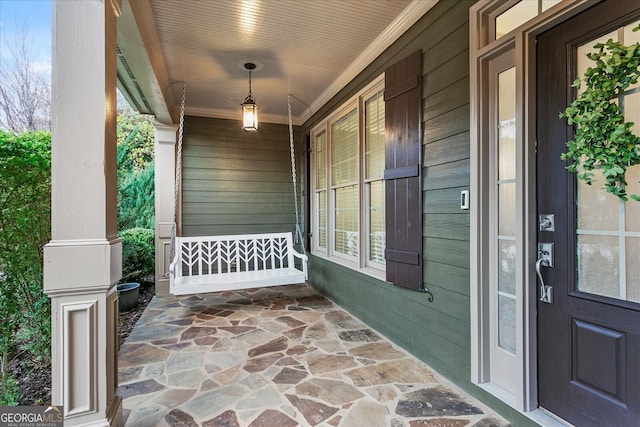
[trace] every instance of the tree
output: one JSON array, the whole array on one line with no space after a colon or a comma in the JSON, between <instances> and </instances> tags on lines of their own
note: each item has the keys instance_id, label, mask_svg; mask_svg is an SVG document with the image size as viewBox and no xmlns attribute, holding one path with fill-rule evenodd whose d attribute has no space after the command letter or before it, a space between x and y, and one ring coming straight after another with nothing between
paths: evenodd
<instances>
[{"instance_id":1,"label":"tree","mask_svg":"<svg viewBox=\"0 0 640 427\"><path fill-rule=\"evenodd\" d=\"M151 163L139 171L131 171L125 176L118 189L118 230L124 230L135 228L139 228L154 229L154 164Z\"/></svg>"},{"instance_id":2,"label":"tree","mask_svg":"<svg viewBox=\"0 0 640 427\"><path fill-rule=\"evenodd\" d=\"M154 150L154 129L151 117L138 114L129 107L125 100L120 100L117 122L117 136L118 216L118 230L124 230L136 227L154 229L154 170L153 166Z\"/></svg>"},{"instance_id":3,"label":"tree","mask_svg":"<svg viewBox=\"0 0 640 427\"><path fill-rule=\"evenodd\" d=\"M5 41L3 49L8 53L8 60L3 60L0 64L0 112L0 127L15 134L27 131L51 130L51 94L49 77L37 70L35 58L33 51L33 44L29 42L25 25L23 25L10 40Z\"/></svg>"}]
</instances>

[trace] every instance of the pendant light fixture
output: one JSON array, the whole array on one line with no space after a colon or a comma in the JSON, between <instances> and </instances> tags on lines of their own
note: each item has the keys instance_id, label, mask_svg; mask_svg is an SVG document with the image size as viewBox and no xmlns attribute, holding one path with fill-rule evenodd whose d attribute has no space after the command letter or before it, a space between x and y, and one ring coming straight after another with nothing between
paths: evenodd
<instances>
[{"instance_id":1,"label":"pendant light fixture","mask_svg":"<svg viewBox=\"0 0 640 427\"><path fill-rule=\"evenodd\" d=\"M253 63L248 63L250 62L244 64L244 68L249 71L249 92L247 96L242 104L242 126L245 131L258 131L258 107L255 102L252 96L251 89L251 73L257 66Z\"/></svg>"}]
</instances>

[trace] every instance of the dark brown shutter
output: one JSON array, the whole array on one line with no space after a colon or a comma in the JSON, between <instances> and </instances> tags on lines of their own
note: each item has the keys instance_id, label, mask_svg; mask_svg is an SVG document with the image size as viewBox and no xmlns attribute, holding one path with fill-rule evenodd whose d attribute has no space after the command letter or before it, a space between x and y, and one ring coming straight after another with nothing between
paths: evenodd
<instances>
[{"instance_id":1,"label":"dark brown shutter","mask_svg":"<svg viewBox=\"0 0 640 427\"><path fill-rule=\"evenodd\" d=\"M419 291L424 291L422 276L422 195L421 180L422 92L422 51L418 51L385 70L385 126L386 138L385 151L386 243L386 279L396 285Z\"/></svg>"}]
</instances>

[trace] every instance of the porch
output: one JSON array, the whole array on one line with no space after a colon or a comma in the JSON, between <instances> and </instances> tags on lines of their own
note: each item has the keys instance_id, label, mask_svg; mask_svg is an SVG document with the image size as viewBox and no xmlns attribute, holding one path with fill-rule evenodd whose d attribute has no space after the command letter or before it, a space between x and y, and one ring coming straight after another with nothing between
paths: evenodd
<instances>
[{"instance_id":1,"label":"porch","mask_svg":"<svg viewBox=\"0 0 640 427\"><path fill-rule=\"evenodd\" d=\"M126 425L137 426L174 425L239 426L285 426L308 425L357 426L503 426L508 424L479 402L466 395L418 360L394 345L370 327L355 318L309 286L300 284L229 292L182 296L155 296L119 352L119 394L123 399L123 416Z\"/></svg>"}]
</instances>

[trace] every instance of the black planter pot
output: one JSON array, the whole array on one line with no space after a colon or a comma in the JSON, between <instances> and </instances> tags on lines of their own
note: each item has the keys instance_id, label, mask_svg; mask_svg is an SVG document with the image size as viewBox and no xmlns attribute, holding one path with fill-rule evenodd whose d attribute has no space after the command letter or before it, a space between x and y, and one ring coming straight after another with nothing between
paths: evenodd
<instances>
[{"instance_id":1,"label":"black planter pot","mask_svg":"<svg viewBox=\"0 0 640 427\"><path fill-rule=\"evenodd\" d=\"M123 283L117 285L118 303L119 312L123 312L128 311L134 308L138 305L138 299L140 287L140 283Z\"/></svg>"}]
</instances>

